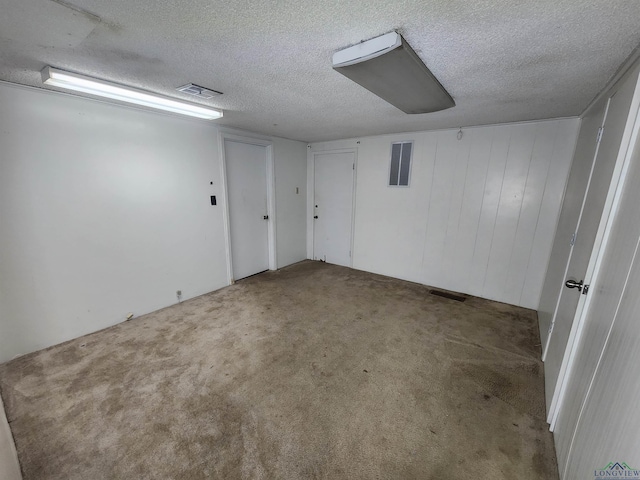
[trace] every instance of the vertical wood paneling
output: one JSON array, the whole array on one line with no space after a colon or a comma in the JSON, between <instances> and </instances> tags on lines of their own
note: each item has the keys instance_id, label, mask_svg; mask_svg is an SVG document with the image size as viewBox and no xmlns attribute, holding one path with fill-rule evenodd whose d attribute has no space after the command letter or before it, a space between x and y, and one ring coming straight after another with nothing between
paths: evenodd
<instances>
[{"instance_id":1,"label":"vertical wood paneling","mask_svg":"<svg viewBox=\"0 0 640 480\"><path fill-rule=\"evenodd\" d=\"M578 122L560 122L553 122L556 133L541 204L537 221L533 243L525 275L525 279L520 299L520 305L533 306L538 304L541 294L546 270L540 266L547 265L559 216L558 207L562 202L564 188L571 166L570 162L555 161L556 158L571 158L575 147L574 143L566 140L577 138L580 125Z\"/></svg>"},{"instance_id":2,"label":"vertical wood paneling","mask_svg":"<svg viewBox=\"0 0 640 480\"><path fill-rule=\"evenodd\" d=\"M510 299L508 303L521 303L521 296L526 276L522 273L526 273L538 223L539 214L541 206L555 139L557 135L557 126L555 122L547 122L538 124L530 163L512 252L504 292L506 298Z\"/></svg>"},{"instance_id":3,"label":"vertical wood paneling","mask_svg":"<svg viewBox=\"0 0 640 480\"><path fill-rule=\"evenodd\" d=\"M454 141L456 137L453 131L438 132L436 138L435 161L433 177L431 181L431 191L429 196L427 225L423 259L424 283L440 286L444 268L446 267L444 260L444 254L449 216L449 206L451 199L451 194L455 179L455 162L458 146Z\"/></svg>"},{"instance_id":4,"label":"vertical wood paneling","mask_svg":"<svg viewBox=\"0 0 640 480\"><path fill-rule=\"evenodd\" d=\"M448 218L446 226L446 232L442 260L444 260L439 281L443 288L452 290L460 289L463 272L457 272L455 267L458 255L463 252L457 246L460 235L460 220L463 215L462 210L467 176L470 151L472 143L468 137L457 140L457 132L452 132L455 136L456 153L453 162L453 181L450 192L450 198L447 207ZM451 141L448 135L445 140Z\"/></svg>"},{"instance_id":5,"label":"vertical wood paneling","mask_svg":"<svg viewBox=\"0 0 640 480\"><path fill-rule=\"evenodd\" d=\"M479 129L470 129L465 133L466 141L474 147L469 149L469 156L464 187L464 194L462 203L457 237L455 243L455 253L452 269L461 289L468 292L475 291L481 294L481 284L483 280L484 265L481 270L473 263L478 231L484 200L484 194L488 169L491 157L491 148L495 129L489 134Z\"/></svg>"},{"instance_id":6,"label":"vertical wood paneling","mask_svg":"<svg viewBox=\"0 0 640 480\"><path fill-rule=\"evenodd\" d=\"M509 266L512 260L512 256L518 224L535 138L536 124L529 124L521 126L513 127L504 175L502 191L499 204L489 260L483 291L483 297L514 303L505 293Z\"/></svg>"},{"instance_id":7,"label":"vertical wood paneling","mask_svg":"<svg viewBox=\"0 0 640 480\"><path fill-rule=\"evenodd\" d=\"M428 285L471 294L536 309L575 140L578 119L549 121L463 129L463 138L458 140L458 129L360 138L356 192L354 267L360 269L418 281ZM413 139L415 147L410 188L406 189L387 187L390 142ZM347 141L314 144L311 150L344 148Z\"/></svg>"},{"instance_id":8,"label":"vertical wood paneling","mask_svg":"<svg viewBox=\"0 0 640 480\"><path fill-rule=\"evenodd\" d=\"M471 269L472 285L468 293L482 297L494 231L503 184L503 180L511 133L511 127L493 127L489 164L485 181L483 196L481 200L482 208L477 230Z\"/></svg>"}]
</instances>

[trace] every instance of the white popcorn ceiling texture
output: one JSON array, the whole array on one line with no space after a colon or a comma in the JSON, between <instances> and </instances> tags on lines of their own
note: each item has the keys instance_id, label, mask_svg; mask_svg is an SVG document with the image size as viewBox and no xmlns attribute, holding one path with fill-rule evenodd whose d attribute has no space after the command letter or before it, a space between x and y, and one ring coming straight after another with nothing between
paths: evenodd
<instances>
[{"instance_id":1,"label":"white popcorn ceiling texture","mask_svg":"<svg viewBox=\"0 0 640 480\"><path fill-rule=\"evenodd\" d=\"M39 70L49 65L224 109L226 117L217 123L304 141L317 141L380 134L580 115L640 42L640 0L475 0L418 0L266 1L173 0L160 2L121 0L73 0L57 3L50 0L0 0L0 79L43 88ZM393 30L399 31L454 98L457 107L432 114L407 115L333 70L330 58L335 51ZM225 93L220 97L201 101L174 90L189 81Z\"/></svg>"}]
</instances>

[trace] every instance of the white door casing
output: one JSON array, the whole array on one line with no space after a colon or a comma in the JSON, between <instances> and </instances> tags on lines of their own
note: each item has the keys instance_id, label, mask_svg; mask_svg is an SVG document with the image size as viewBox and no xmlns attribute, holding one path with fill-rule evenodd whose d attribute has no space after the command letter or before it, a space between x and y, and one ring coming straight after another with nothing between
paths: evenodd
<instances>
[{"instance_id":1,"label":"white door casing","mask_svg":"<svg viewBox=\"0 0 640 480\"><path fill-rule=\"evenodd\" d=\"M334 264L352 267L353 212L356 154L355 150L340 150L335 151L318 152L313 154L314 189L313 218L313 258Z\"/></svg>"},{"instance_id":2,"label":"white door casing","mask_svg":"<svg viewBox=\"0 0 640 480\"><path fill-rule=\"evenodd\" d=\"M229 283L269 269L276 270L275 245L275 211L273 163L272 145L270 141L258 138L248 137L221 132L220 137L224 186L227 235L228 269Z\"/></svg>"}]
</instances>

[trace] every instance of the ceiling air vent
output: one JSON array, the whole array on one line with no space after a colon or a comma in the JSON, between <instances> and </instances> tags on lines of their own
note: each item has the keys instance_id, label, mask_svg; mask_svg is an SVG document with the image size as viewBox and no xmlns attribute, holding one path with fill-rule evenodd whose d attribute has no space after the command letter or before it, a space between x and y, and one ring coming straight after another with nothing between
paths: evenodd
<instances>
[{"instance_id":1,"label":"ceiling air vent","mask_svg":"<svg viewBox=\"0 0 640 480\"><path fill-rule=\"evenodd\" d=\"M222 92L217 91L208 89L194 84L187 84L177 88L178 91L192 95L197 96L204 99L209 99L215 96L222 95Z\"/></svg>"}]
</instances>

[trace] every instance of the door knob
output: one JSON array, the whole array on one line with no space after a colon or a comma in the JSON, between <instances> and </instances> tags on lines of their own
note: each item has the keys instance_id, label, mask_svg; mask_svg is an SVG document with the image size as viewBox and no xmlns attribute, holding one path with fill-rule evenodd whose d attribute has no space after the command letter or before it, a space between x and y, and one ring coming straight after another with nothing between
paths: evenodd
<instances>
[{"instance_id":1,"label":"door knob","mask_svg":"<svg viewBox=\"0 0 640 480\"><path fill-rule=\"evenodd\" d=\"M582 291L583 285L583 281L578 282L574 280L568 280L564 283L566 287L571 289L575 288L579 290L577 291Z\"/></svg>"},{"instance_id":2,"label":"door knob","mask_svg":"<svg viewBox=\"0 0 640 480\"><path fill-rule=\"evenodd\" d=\"M318 219L318 215L316 215L312 218L317 219Z\"/></svg>"},{"instance_id":3,"label":"door knob","mask_svg":"<svg viewBox=\"0 0 640 480\"><path fill-rule=\"evenodd\" d=\"M269 216L268 215L264 215L263 218L264 220L268 220L269 218Z\"/></svg>"}]
</instances>

